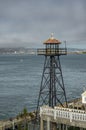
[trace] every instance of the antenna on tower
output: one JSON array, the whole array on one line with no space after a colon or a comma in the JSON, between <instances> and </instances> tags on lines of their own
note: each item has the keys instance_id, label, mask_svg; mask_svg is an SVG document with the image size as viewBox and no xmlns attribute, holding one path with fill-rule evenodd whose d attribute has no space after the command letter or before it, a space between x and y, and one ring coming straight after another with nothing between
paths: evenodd
<instances>
[{"instance_id":1,"label":"antenna on tower","mask_svg":"<svg viewBox=\"0 0 86 130\"><path fill-rule=\"evenodd\" d=\"M55 34L51 33L51 39L54 39L54 35Z\"/></svg>"},{"instance_id":2,"label":"antenna on tower","mask_svg":"<svg viewBox=\"0 0 86 130\"><path fill-rule=\"evenodd\" d=\"M66 47L66 40L64 41L65 45L65 49Z\"/></svg>"}]
</instances>

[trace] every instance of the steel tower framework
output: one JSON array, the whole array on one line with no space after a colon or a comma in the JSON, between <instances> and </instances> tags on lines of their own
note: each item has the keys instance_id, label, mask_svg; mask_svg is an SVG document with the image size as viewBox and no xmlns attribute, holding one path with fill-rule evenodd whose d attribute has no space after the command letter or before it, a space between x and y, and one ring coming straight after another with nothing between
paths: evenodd
<instances>
[{"instance_id":1,"label":"steel tower framework","mask_svg":"<svg viewBox=\"0 0 86 130\"><path fill-rule=\"evenodd\" d=\"M49 105L51 107L55 107L53 106L59 105L64 106L63 103L65 102L66 108L67 106L67 101L65 89L64 84L62 72L60 60L60 56L62 55L66 55L67 54L67 50L65 46L64 50L63 48L59 48L59 46L61 42L58 40L53 38L55 37L51 36L52 37L48 39L48 40L44 42L45 46L46 46L45 49L38 49L38 55L44 55L45 57L44 67L42 77L40 89L39 94L37 106L37 110L39 110L39 107L43 105Z\"/></svg>"}]
</instances>

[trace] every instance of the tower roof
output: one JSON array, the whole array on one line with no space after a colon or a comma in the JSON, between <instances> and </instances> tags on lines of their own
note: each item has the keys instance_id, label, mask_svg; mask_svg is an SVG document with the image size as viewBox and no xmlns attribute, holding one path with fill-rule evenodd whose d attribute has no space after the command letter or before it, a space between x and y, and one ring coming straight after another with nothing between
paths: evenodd
<instances>
[{"instance_id":1,"label":"tower roof","mask_svg":"<svg viewBox=\"0 0 86 130\"><path fill-rule=\"evenodd\" d=\"M47 40L43 43L45 44L60 44L61 42L53 37L53 34L51 34L51 37Z\"/></svg>"}]
</instances>

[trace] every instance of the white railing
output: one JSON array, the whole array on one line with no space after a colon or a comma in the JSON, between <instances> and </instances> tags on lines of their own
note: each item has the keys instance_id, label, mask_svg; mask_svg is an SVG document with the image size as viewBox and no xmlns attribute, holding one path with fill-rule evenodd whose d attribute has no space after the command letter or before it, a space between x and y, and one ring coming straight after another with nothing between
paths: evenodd
<instances>
[{"instance_id":1,"label":"white railing","mask_svg":"<svg viewBox=\"0 0 86 130\"><path fill-rule=\"evenodd\" d=\"M54 109L47 106L44 106L40 108L40 116L43 115L50 116L54 118L55 120L59 117L60 118L67 119L71 120L69 121L72 122L72 120L82 121L86 121L86 112L82 110L71 109L67 108L55 107Z\"/></svg>"}]
</instances>

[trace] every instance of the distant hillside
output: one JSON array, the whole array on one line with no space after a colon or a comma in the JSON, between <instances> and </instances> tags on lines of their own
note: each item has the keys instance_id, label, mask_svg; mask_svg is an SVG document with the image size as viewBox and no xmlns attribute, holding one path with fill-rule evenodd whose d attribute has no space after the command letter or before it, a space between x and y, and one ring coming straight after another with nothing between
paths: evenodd
<instances>
[{"instance_id":1,"label":"distant hillside","mask_svg":"<svg viewBox=\"0 0 86 130\"><path fill-rule=\"evenodd\" d=\"M0 48L0 54L36 54L37 51L35 50L37 49L29 48Z\"/></svg>"},{"instance_id":2,"label":"distant hillside","mask_svg":"<svg viewBox=\"0 0 86 130\"><path fill-rule=\"evenodd\" d=\"M37 49L33 48L23 48L19 47L21 48L0 48L0 54L31 54L36 55L37 53ZM86 54L86 50L82 49L72 48L67 48L68 55L69 54Z\"/></svg>"}]
</instances>

